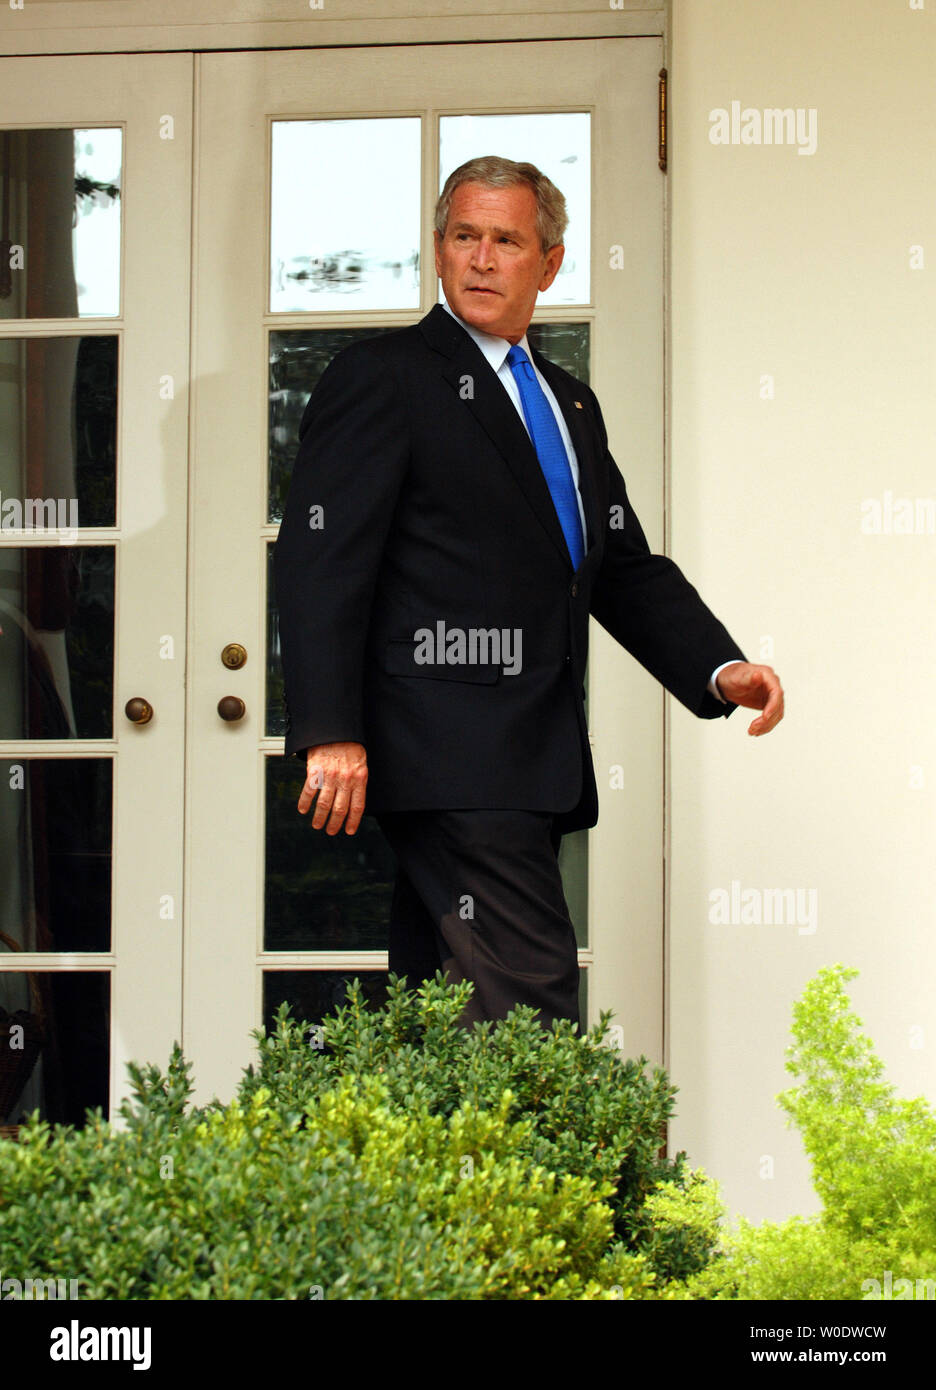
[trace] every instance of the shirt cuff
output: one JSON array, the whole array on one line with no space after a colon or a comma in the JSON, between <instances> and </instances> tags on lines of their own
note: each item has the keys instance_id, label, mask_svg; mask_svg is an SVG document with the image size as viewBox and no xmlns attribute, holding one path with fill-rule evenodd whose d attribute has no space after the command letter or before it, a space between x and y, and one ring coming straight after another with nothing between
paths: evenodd
<instances>
[{"instance_id":1,"label":"shirt cuff","mask_svg":"<svg viewBox=\"0 0 936 1390\"><path fill-rule=\"evenodd\" d=\"M741 664L737 658L733 660L723 663L714 670L708 684L708 689L711 694L722 703L728 703L717 687L716 683L716 679L719 673L727 667L733 664Z\"/></svg>"}]
</instances>

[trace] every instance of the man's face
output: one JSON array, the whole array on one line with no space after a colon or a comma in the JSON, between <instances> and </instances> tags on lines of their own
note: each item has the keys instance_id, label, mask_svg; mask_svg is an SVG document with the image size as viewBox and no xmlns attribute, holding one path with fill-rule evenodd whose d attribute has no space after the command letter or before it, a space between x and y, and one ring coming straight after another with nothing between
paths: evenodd
<instances>
[{"instance_id":1,"label":"man's face","mask_svg":"<svg viewBox=\"0 0 936 1390\"><path fill-rule=\"evenodd\" d=\"M444 239L435 234L435 262L446 299L453 312L474 327L517 344L527 330L538 293L546 290L553 281L563 259L564 247L557 245L544 254L536 228L536 198L527 185L496 189L471 182L458 185L453 196Z\"/></svg>"}]
</instances>

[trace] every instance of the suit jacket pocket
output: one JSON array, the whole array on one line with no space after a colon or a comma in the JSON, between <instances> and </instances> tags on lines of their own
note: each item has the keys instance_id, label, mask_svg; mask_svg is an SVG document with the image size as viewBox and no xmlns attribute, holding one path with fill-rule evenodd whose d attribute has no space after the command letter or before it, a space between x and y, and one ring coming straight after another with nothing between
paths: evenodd
<instances>
[{"instance_id":1,"label":"suit jacket pocket","mask_svg":"<svg viewBox=\"0 0 936 1390\"><path fill-rule=\"evenodd\" d=\"M482 662L449 662L444 660L445 652L437 650L435 662L420 662L416 660L417 644L412 638L388 639L384 652L382 664L383 670L391 675L483 684L495 684L501 676L501 664Z\"/></svg>"}]
</instances>

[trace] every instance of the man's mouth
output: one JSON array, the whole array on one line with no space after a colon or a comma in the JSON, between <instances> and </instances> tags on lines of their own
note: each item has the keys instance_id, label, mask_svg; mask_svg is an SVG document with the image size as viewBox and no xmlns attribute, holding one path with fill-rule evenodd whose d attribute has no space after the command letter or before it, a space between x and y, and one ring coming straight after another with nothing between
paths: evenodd
<instances>
[{"instance_id":1,"label":"man's mouth","mask_svg":"<svg viewBox=\"0 0 936 1390\"><path fill-rule=\"evenodd\" d=\"M467 292L485 295L497 295L499 292L489 288L483 287L468 287Z\"/></svg>"}]
</instances>

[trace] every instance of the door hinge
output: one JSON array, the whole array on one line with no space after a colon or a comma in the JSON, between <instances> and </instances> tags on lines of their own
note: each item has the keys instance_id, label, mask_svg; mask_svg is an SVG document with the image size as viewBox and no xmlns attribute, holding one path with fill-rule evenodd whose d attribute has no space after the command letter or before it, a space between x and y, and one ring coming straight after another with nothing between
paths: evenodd
<instances>
[{"instance_id":1,"label":"door hinge","mask_svg":"<svg viewBox=\"0 0 936 1390\"><path fill-rule=\"evenodd\" d=\"M663 172L667 172L667 82L668 78L667 69L661 68L658 75L658 157L659 167Z\"/></svg>"}]
</instances>

